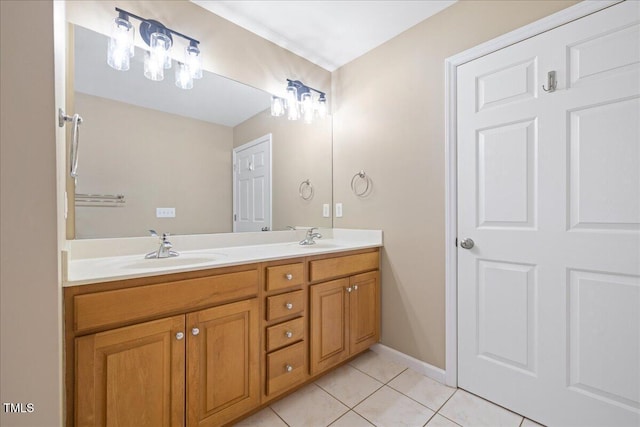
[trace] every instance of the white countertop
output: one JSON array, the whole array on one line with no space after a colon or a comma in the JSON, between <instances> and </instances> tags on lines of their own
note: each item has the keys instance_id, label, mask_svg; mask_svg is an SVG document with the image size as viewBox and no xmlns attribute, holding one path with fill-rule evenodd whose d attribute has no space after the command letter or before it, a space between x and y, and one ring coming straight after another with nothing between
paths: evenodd
<instances>
[{"instance_id":1,"label":"white countertop","mask_svg":"<svg viewBox=\"0 0 640 427\"><path fill-rule=\"evenodd\" d=\"M148 248L147 252L130 252L139 248L139 239L144 239L146 244L156 242L147 238L125 239L102 239L98 242L94 241L75 241L67 246L66 263L63 267L63 286L67 287L95 283L229 266L280 259L292 258L376 247L382 246L382 232L378 230L359 230L327 229L322 231L324 238L318 240L316 245L304 246L298 245L300 232L282 232L278 235L267 236L263 233L253 233L254 240L248 234L225 235L221 237L201 236L171 236L171 240L180 256L162 259L144 259L144 254L154 249L153 245ZM180 251L179 241L189 250ZM213 240L227 244L223 247L216 245ZM288 237L291 241L268 242L274 240L286 240ZM252 239L257 244L248 244ZM100 250L96 250L96 246L101 244Z\"/></svg>"}]
</instances>

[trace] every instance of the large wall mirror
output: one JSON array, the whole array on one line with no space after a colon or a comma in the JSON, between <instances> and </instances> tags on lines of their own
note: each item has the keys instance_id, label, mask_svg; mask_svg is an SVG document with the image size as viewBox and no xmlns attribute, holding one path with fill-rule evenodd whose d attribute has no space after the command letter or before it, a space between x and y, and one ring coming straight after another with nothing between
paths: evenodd
<instances>
[{"instance_id":1,"label":"large wall mirror","mask_svg":"<svg viewBox=\"0 0 640 427\"><path fill-rule=\"evenodd\" d=\"M156 82L144 78L142 51L136 51L129 71L116 71L106 64L107 37L77 25L73 27L73 77L68 79L68 102L83 119L80 131L78 177L74 192L75 197L72 227L76 238L105 238L146 236L148 228L175 234L234 232L234 219L243 218L257 209L257 217L270 215L263 226L271 230L284 230L288 225L332 227L332 218L323 216L323 204L332 204L332 126L330 117L310 124L269 115L270 94L206 71L190 90L179 89L174 83L175 65L165 72L165 80ZM270 180L243 180L243 172L264 168L270 165ZM261 197L249 200L243 186L260 186ZM265 156L255 155L258 146L264 148ZM235 232L246 230L236 222ZM247 63L247 68L261 65Z\"/></svg>"}]
</instances>

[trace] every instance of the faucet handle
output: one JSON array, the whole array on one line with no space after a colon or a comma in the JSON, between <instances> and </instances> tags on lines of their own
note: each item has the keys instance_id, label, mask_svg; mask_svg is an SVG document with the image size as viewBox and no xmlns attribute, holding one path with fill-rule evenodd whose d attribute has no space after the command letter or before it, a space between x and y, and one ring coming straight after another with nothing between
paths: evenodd
<instances>
[{"instance_id":1,"label":"faucet handle","mask_svg":"<svg viewBox=\"0 0 640 427\"><path fill-rule=\"evenodd\" d=\"M155 230L151 229L148 230L151 236L154 237L159 237L159 236Z\"/></svg>"}]
</instances>

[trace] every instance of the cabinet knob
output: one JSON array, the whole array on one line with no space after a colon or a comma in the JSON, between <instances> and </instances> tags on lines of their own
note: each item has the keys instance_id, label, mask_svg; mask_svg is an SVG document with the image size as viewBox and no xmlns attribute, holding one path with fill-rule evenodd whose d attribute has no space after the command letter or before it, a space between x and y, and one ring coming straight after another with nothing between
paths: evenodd
<instances>
[{"instance_id":1,"label":"cabinet knob","mask_svg":"<svg viewBox=\"0 0 640 427\"><path fill-rule=\"evenodd\" d=\"M192 328L191 332L193 336L197 336L200 332L199 328L195 327L193 328Z\"/></svg>"},{"instance_id":2,"label":"cabinet knob","mask_svg":"<svg viewBox=\"0 0 640 427\"><path fill-rule=\"evenodd\" d=\"M184 338L184 334L183 332L180 332L176 333L176 339L178 340L182 340Z\"/></svg>"},{"instance_id":3,"label":"cabinet knob","mask_svg":"<svg viewBox=\"0 0 640 427\"><path fill-rule=\"evenodd\" d=\"M351 293L353 289L352 287L347 287L346 290L348 293Z\"/></svg>"},{"instance_id":4,"label":"cabinet knob","mask_svg":"<svg viewBox=\"0 0 640 427\"><path fill-rule=\"evenodd\" d=\"M291 273L287 273L285 276L286 279L289 280L289 281L293 279L293 275Z\"/></svg>"},{"instance_id":5,"label":"cabinet knob","mask_svg":"<svg viewBox=\"0 0 640 427\"><path fill-rule=\"evenodd\" d=\"M286 338L291 338L293 337L293 333L290 331L286 331L285 334Z\"/></svg>"},{"instance_id":6,"label":"cabinet knob","mask_svg":"<svg viewBox=\"0 0 640 427\"><path fill-rule=\"evenodd\" d=\"M293 366L289 364L286 364L285 368L286 372L291 372L293 370Z\"/></svg>"},{"instance_id":7,"label":"cabinet knob","mask_svg":"<svg viewBox=\"0 0 640 427\"><path fill-rule=\"evenodd\" d=\"M358 290L358 285L353 285L353 290L356 291Z\"/></svg>"},{"instance_id":8,"label":"cabinet knob","mask_svg":"<svg viewBox=\"0 0 640 427\"><path fill-rule=\"evenodd\" d=\"M286 303L285 306L287 310L291 310L293 308L293 304L291 303Z\"/></svg>"}]
</instances>

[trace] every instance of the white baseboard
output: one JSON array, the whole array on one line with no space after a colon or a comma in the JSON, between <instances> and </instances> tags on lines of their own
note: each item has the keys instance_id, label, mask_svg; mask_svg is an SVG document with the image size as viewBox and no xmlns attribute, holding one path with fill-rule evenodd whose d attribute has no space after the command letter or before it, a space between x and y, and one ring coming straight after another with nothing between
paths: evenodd
<instances>
[{"instance_id":1,"label":"white baseboard","mask_svg":"<svg viewBox=\"0 0 640 427\"><path fill-rule=\"evenodd\" d=\"M445 384L446 371L396 350L384 345L378 343L373 345L370 349L380 355L388 358L396 362L404 365L420 373L441 383Z\"/></svg>"}]
</instances>

